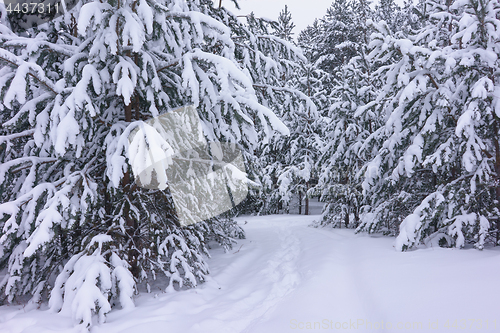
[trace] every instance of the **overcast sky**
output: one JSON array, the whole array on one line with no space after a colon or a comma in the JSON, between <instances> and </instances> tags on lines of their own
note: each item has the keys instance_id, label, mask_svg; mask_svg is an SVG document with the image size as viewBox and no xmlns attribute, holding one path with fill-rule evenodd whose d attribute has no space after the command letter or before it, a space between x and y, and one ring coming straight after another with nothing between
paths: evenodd
<instances>
[{"instance_id":1,"label":"overcast sky","mask_svg":"<svg viewBox=\"0 0 500 333\"><path fill-rule=\"evenodd\" d=\"M237 15L246 15L253 11L258 17L263 17L275 20L278 18L279 14L287 4L293 20L296 26L293 32L295 38L304 28L313 23L315 18L322 18L334 0L239 0L238 3L240 4L241 10L237 10L231 0L222 0L222 5ZM213 0L217 7L220 0ZM396 3L402 4L403 0L396 0ZM378 0L373 0L372 3L376 2Z\"/></svg>"},{"instance_id":2,"label":"overcast sky","mask_svg":"<svg viewBox=\"0 0 500 333\"><path fill-rule=\"evenodd\" d=\"M292 18L296 26L294 30L295 38L298 34L298 33L309 25L313 23L314 19L323 17L326 13L327 8L328 8L334 0L239 0L238 3L240 4L241 10L237 10L234 6L232 1L228 0L223 0L222 5L237 15L246 15L253 11L258 17L263 17L275 20L278 18L279 14L284 8L286 3L292 15ZM214 0L214 1L218 7L219 0Z\"/></svg>"}]
</instances>

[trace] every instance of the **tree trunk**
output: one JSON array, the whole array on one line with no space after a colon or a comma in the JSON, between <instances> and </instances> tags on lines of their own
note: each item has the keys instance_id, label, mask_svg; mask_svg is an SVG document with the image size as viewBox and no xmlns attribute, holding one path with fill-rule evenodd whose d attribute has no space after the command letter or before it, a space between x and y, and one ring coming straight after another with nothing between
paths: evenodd
<instances>
[{"instance_id":1,"label":"tree trunk","mask_svg":"<svg viewBox=\"0 0 500 333\"><path fill-rule=\"evenodd\" d=\"M494 165L496 176L496 181L495 194L497 202L498 207L500 210L500 185L498 184L500 180L500 144L498 139L499 129L499 117L498 119L494 113L493 115L494 119L493 124L493 142L495 149L495 161ZM497 216L496 224L497 232L496 237L496 241L495 245L498 245L500 240L500 216Z\"/></svg>"},{"instance_id":2,"label":"tree trunk","mask_svg":"<svg viewBox=\"0 0 500 333\"><path fill-rule=\"evenodd\" d=\"M302 193L299 189L299 215L301 215L302 207Z\"/></svg>"},{"instance_id":3,"label":"tree trunk","mask_svg":"<svg viewBox=\"0 0 500 333\"><path fill-rule=\"evenodd\" d=\"M355 227L356 229L359 225L359 214L357 206L355 206L354 209L354 221Z\"/></svg>"},{"instance_id":4,"label":"tree trunk","mask_svg":"<svg viewBox=\"0 0 500 333\"><path fill-rule=\"evenodd\" d=\"M130 243L130 247L128 253L128 262L130 265L130 270L134 277L139 278L140 271L138 263L138 255L140 254L139 245L140 240L138 236L139 234L138 230L140 225L131 216L130 211L131 193L132 195L131 182L132 184L130 172L127 170L123 176L122 183L125 199L126 201L124 206L123 215L125 222ZM132 118L133 114L132 109L133 105L136 109L135 115L137 118L138 112L138 104L135 100L137 96L134 94L129 104L125 106L125 122L132 122Z\"/></svg>"},{"instance_id":5,"label":"tree trunk","mask_svg":"<svg viewBox=\"0 0 500 333\"><path fill-rule=\"evenodd\" d=\"M496 199L498 203L499 207L498 207L500 211L500 185L499 187L498 183L500 180L500 145L497 136L494 136L493 140L495 148L495 169L497 181L497 184L495 189ZM494 245L498 245L500 240L500 217L497 217L496 223L497 231L496 240L496 244ZM498 125L496 120L494 123L495 134L499 133L498 132Z\"/></svg>"},{"instance_id":6,"label":"tree trunk","mask_svg":"<svg viewBox=\"0 0 500 333\"><path fill-rule=\"evenodd\" d=\"M309 198L308 198L307 194L309 187L309 182L306 182L306 186L305 203L305 215L309 215Z\"/></svg>"}]
</instances>

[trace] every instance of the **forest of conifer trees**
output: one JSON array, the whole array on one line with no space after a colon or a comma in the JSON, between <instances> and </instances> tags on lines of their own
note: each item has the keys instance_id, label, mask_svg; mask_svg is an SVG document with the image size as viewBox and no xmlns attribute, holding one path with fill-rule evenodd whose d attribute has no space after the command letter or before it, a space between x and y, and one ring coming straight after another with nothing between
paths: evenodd
<instances>
[{"instance_id":1,"label":"forest of conifer trees","mask_svg":"<svg viewBox=\"0 0 500 333\"><path fill-rule=\"evenodd\" d=\"M301 32L294 32L294 16L285 6L276 22L252 14L242 19L211 0L78 0L68 10L36 26L26 26L28 19L8 6L12 1L0 7L0 305L16 302L47 302L52 310L72 313L77 322L89 328L95 314L101 323L113 306L132 307L135 293L159 283L168 291L194 287L207 279L210 241L228 250L246 233L233 219L236 215L289 213L294 198L300 201L300 212L308 215L310 198L316 198L325 205L316 227L352 228L359 233L379 233L395 237L398 252L429 244L458 248L472 246L478 249L500 244L500 2L496 0L424 0L399 6L392 0L335 0L325 15ZM190 225L181 224L170 188L146 188L139 186L133 170L128 138L149 121L190 104L195 107L205 140L240 148L249 185L247 199L225 213ZM209 180L190 182L191 191L203 193L206 205L217 201L211 193ZM156 134L137 138L144 147L164 147L164 142L154 142ZM185 202L204 210L197 198ZM216 158L212 148L209 160Z\"/></svg>"}]
</instances>

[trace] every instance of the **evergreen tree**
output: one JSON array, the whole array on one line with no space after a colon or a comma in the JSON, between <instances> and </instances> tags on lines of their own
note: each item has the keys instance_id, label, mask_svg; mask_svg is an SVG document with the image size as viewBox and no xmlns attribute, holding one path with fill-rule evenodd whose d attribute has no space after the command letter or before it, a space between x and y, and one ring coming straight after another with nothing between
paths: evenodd
<instances>
[{"instance_id":1,"label":"evergreen tree","mask_svg":"<svg viewBox=\"0 0 500 333\"><path fill-rule=\"evenodd\" d=\"M290 136L278 136L264 142L258 151L260 158L259 164L262 170L262 206L259 212L266 213L276 213L281 210L288 211L290 202L294 194L305 198L306 208L305 212L308 213L306 193L310 185L310 180L315 177L314 162L317 154L318 134L316 128L319 115L314 100L321 97L324 93L320 81L316 78L319 73L309 64L298 48L291 43L291 36L290 32L294 25L292 21L291 15L285 6L278 20L274 33L278 39L288 43L289 50L284 50L280 52L289 52L293 49L298 56L294 58L285 55L280 57L289 60L281 64L281 80L259 84L268 100L276 101L279 111L278 115L288 128L292 129ZM284 36L288 41L280 39ZM272 55L273 51L267 53ZM289 31L284 35L284 31Z\"/></svg>"},{"instance_id":2,"label":"evergreen tree","mask_svg":"<svg viewBox=\"0 0 500 333\"><path fill-rule=\"evenodd\" d=\"M321 25L319 20L316 18L312 25L308 26L303 30L299 34L297 41L299 46L300 46L309 62L312 62L317 50L316 38L321 32Z\"/></svg>"},{"instance_id":3,"label":"evergreen tree","mask_svg":"<svg viewBox=\"0 0 500 333\"><path fill-rule=\"evenodd\" d=\"M364 167L365 177L363 184L364 195L367 205L359 230L399 232L396 247L402 251L423 242L435 242L441 245L461 247L470 241L481 250L493 230L491 222L498 217L497 185L494 180L498 177L496 139L498 132L496 113L495 76L498 66L497 48L498 42L498 1L426 1L428 22L420 31L405 38L392 37L387 27L380 24L372 42L373 53L382 64L378 74L385 77L385 84L377 100L387 121L385 126L380 127L371 138L377 153Z\"/></svg>"},{"instance_id":4,"label":"evergreen tree","mask_svg":"<svg viewBox=\"0 0 500 333\"><path fill-rule=\"evenodd\" d=\"M481 250L492 233L497 237L489 240L498 242L498 226L491 222L498 223L500 190L497 179L500 173L500 150L498 142L499 129L498 90L498 83L500 23L498 19L500 8L498 1L443 1L429 4L430 18L450 34L449 40L437 38L429 43L431 48L443 46L438 58L444 65L443 85L436 83L438 87L444 86L442 94L448 103L437 103L442 116L437 120L428 121L423 131L432 132L433 122L441 123L447 130L437 143L429 142L430 151L422 154L423 166L432 169L440 184L436 191L428 195L401 224L396 246L403 250L426 240L433 239L452 246L463 247L468 241Z\"/></svg>"},{"instance_id":5,"label":"evergreen tree","mask_svg":"<svg viewBox=\"0 0 500 333\"><path fill-rule=\"evenodd\" d=\"M309 215L309 200L308 191L317 178L317 171L315 165L322 140L318 137L322 119L317 105L321 105L321 100L326 98L322 88L321 71L315 70L311 64L303 63L301 70L291 81L290 85L297 90L306 93L301 93L302 103L285 108L285 112L282 116L283 121L291 130L290 136L282 138L274 148L279 154L279 168L273 172L279 171L277 182L277 190L275 194L288 210L293 195L298 196L299 204L299 214L302 214L302 203L304 199L304 214ZM276 168L271 163L271 168Z\"/></svg>"},{"instance_id":6,"label":"evergreen tree","mask_svg":"<svg viewBox=\"0 0 500 333\"><path fill-rule=\"evenodd\" d=\"M331 91L331 103L327 115L328 122L323 134L325 143L316 167L321 171L318 184L313 191L320 196L321 201L326 202L321 223L340 227L342 223L347 227L357 227L359 223L360 206L362 198L361 193L361 185L359 177L360 168L369 156L364 155L362 148L365 141L380 124L380 119L375 113L373 102L377 95L378 83L373 77L374 67L367 54L369 37L371 30L369 24L372 14L367 1L357 1L352 4L356 15L352 18L358 27L358 37L356 43L352 44L357 53L348 63L338 69Z\"/></svg>"},{"instance_id":7,"label":"evergreen tree","mask_svg":"<svg viewBox=\"0 0 500 333\"><path fill-rule=\"evenodd\" d=\"M377 32L373 35L371 55L379 67L376 74L384 84L375 100L378 107L377 113L385 119L385 125L378 128L365 142L365 149L377 152L364 167L365 178L363 182L363 187L366 206L359 230L374 231L381 231L388 234L396 234L399 224L426 195L434 190L437 185L437 181L430 170L423 168L417 172L413 170L416 163L410 149L406 158L404 151L415 141L417 147L423 145L418 141L423 137L416 135L425 124L422 117L427 112L435 111L434 106L440 98L441 94L432 83L436 81L442 67L425 68L425 64L430 52L426 50L427 36L432 40L449 38L449 34L439 26L428 25L415 35L411 35L407 38L391 31L387 23L383 21L376 25ZM404 172L406 166L410 170L405 177L400 177ZM414 47L414 42L423 47Z\"/></svg>"},{"instance_id":8,"label":"evergreen tree","mask_svg":"<svg viewBox=\"0 0 500 333\"><path fill-rule=\"evenodd\" d=\"M295 27L295 25L292 20L292 16L290 12L288 11L288 7L289 6L285 5L285 8L281 11L277 21L277 26L275 32L276 36L277 36L282 39L288 41L292 41L292 36L295 34L292 32Z\"/></svg>"},{"instance_id":9,"label":"evergreen tree","mask_svg":"<svg viewBox=\"0 0 500 333\"><path fill-rule=\"evenodd\" d=\"M396 4L394 0L380 0L376 6L375 11L375 21L377 22L383 20L394 33L398 31L402 28L401 23L402 15L401 8Z\"/></svg>"},{"instance_id":10,"label":"evergreen tree","mask_svg":"<svg viewBox=\"0 0 500 333\"><path fill-rule=\"evenodd\" d=\"M425 0L420 0L415 2L411 1L405 1L403 7L402 7L398 16L397 23L398 30L402 31L406 35L414 33L418 30L421 29L423 24L426 24L428 18L426 13L427 7Z\"/></svg>"},{"instance_id":11,"label":"evergreen tree","mask_svg":"<svg viewBox=\"0 0 500 333\"><path fill-rule=\"evenodd\" d=\"M331 74L334 74L353 57L358 53L356 47L359 42L359 38L366 34L364 27L366 26L365 22L372 17L373 13L369 6L371 2L364 0L356 0L352 1L344 0L335 0L327 11L326 15L322 18L320 22L315 22L315 26L311 26L304 30L299 37L299 42L301 46L305 48L310 56L311 61L319 68Z\"/></svg>"}]
</instances>

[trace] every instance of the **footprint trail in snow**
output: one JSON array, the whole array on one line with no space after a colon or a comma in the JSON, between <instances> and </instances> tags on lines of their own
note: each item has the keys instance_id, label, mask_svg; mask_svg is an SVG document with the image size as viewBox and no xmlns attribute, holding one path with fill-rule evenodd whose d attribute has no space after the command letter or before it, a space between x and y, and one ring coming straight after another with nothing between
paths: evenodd
<instances>
[{"instance_id":1,"label":"footprint trail in snow","mask_svg":"<svg viewBox=\"0 0 500 333\"><path fill-rule=\"evenodd\" d=\"M225 254L221 248L214 247L208 260L211 271L207 281L197 288L165 294L157 290L150 294L141 294L136 299L136 308L129 310L114 310L109 313L105 324L91 328L91 333L135 333L139 332L198 333L281 333L302 331L403 332L396 328L396 324L422 325L415 332L446 331L444 325L460 318L482 319L483 327L468 332L497 332L500 327L496 302L500 297L500 289L496 288L500 248L481 251L471 250L427 249L404 253L393 251L394 238L355 234L352 230L308 227L310 223L321 216L275 215L270 216L238 218L247 232L247 239L239 241L235 249ZM71 318L41 310L27 310L20 306L0 306L0 333L61 333L78 332ZM474 292L463 292L465 285L474 285ZM439 330L429 328L429 324L439 322ZM388 322L394 325L392 329L387 327Z\"/></svg>"}]
</instances>

